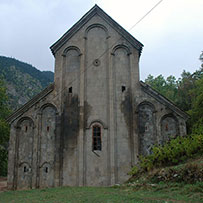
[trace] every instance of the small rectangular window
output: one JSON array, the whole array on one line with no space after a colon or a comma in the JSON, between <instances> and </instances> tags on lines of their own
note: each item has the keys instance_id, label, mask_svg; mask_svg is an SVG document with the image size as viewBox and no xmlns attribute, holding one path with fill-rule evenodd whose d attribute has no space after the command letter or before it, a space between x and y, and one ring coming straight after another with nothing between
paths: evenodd
<instances>
[{"instance_id":1,"label":"small rectangular window","mask_svg":"<svg viewBox=\"0 0 203 203\"><path fill-rule=\"evenodd\" d=\"M69 93L72 93L72 87L69 88Z\"/></svg>"},{"instance_id":2,"label":"small rectangular window","mask_svg":"<svg viewBox=\"0 0 203 203\"><path fill-rule=\"evenodd\" d=\"M49 126L47 126L47 132L49 132Z\"/></svg>"},{"instance_id":3,"label":"small rectangular window","mask_svg":"<svg viewBox=\"0 0 203 203\"><path fill-rule=\"evenodd\" d=\"M125 86L122 86L121 90L122 88L122 92L123 92L127 89L126 88Z\"/></svg>"}]
</instances>

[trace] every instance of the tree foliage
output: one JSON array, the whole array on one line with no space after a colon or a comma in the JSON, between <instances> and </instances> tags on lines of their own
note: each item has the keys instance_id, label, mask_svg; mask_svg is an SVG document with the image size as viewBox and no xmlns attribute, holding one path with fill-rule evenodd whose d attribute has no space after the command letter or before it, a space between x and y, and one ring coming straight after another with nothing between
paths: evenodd
<instances>
[{"instance_id":1,"label":"tree foliage","mask_svg":"<svg viewBox=\"0 0 203 203\"><path fill-rule=\"evenodd\" d=\"M203 68L200 68L200 69L191 74L191 73L184 70L182 74L181 73L181 78L177 79L173 76L172 75L166 78L166 79L161 75L154 77L150 74L145 81L146 83L163 95L174 103L181 109L187 112L191 117L188 122L188 128L189 132L198 133L203 133Z\"/></svg>"},{"instance_id":2,"label":"tree foliage","mask_svg":"<svg viewBox=\"0 0 203 203\"><path fill-rule=\"evenodd\" d=\"M2 80L0 80L0 176L5 176L7 173L7 163L8 149L9 131L9 126L5 119L6 119L10 112L7 103L8 98L7 97L5 88Z\"/></svg>"}]
</instances>

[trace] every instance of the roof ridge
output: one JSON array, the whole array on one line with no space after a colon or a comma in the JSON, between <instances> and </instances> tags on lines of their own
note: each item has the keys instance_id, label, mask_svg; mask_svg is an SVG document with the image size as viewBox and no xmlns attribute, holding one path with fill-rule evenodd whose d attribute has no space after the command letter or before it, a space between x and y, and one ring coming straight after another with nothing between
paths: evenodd
<instances>
[{"instance_id":1,"label":"roof ridge","mask_svg":"<svg viewBox=\"0 0 203 203\"><path fill-rule=\"evenodd\" d=\"M120 34L127 40L133 44L139 51L141 55L143 44L141 43L136 39L127 31L112 18L102 9L96 4L92 7L92 8L79 19L76 23L57 40L50 48L53 54L54 55L61 46L67 42L70 37L71 37L91 18L96 14L97 14L101 17Z\"/></svg>"}]
</instances>

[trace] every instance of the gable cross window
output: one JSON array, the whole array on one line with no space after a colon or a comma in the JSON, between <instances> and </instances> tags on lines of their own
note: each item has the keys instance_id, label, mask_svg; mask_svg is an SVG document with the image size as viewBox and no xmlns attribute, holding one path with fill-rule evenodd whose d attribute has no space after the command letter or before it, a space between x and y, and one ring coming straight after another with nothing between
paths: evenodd
<instances>
[{"instance_id":1,"label":"gable cross window","mask_svg":"<svg viewBox=\"0 0 203 203\"><path fill-rule=\"evenodd\" d=\"M92 129L93 133L93 140L92 147L93 151L96 150L100 150L100 151L102 150L101 139L101 127L98 125L94 125Z\"/></svg>"}]
</instances>

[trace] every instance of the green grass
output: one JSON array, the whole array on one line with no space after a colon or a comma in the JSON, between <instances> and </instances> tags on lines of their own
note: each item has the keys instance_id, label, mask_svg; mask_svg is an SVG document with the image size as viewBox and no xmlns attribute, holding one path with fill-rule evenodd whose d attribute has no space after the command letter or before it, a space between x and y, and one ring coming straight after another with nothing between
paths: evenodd
<instances>
[{"instance_id":1,"label":"green grass","mask_svg":"<svg viewBox=\"0 0 203 203\"><path fill-rule=\"evenodd\" d=\"M39 189L23 191L8 191L0 193L0 202L6 203L7 202L19 203L28 202L36 203L39 202L47 202L51 203L60 202L93 202L97 203L108 202L157 202L176 202L180 201L189 202L201 202L203 199L203 183L197 183L192 185L186 184L188 185L174 183L168 184L163 183L157 184L146 184L134 183L131 183L120 186L108 187L63 187L59 188Z\"/></svg>"}]
</instances>

